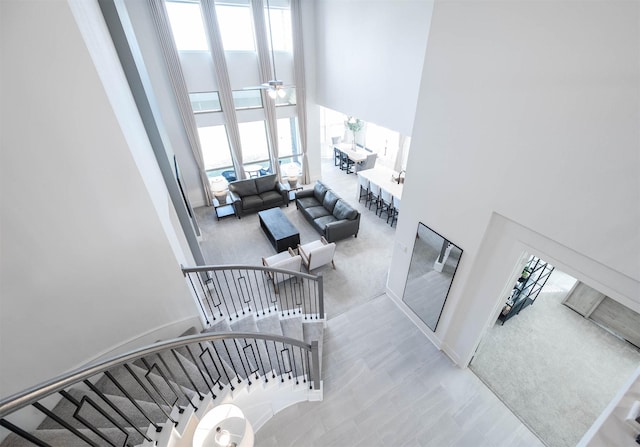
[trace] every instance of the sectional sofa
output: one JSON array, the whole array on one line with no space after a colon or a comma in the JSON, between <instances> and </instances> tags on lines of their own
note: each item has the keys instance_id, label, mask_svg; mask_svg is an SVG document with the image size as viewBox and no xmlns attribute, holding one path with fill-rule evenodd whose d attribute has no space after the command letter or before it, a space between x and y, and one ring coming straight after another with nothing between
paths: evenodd
<instances>
[{"instance_id":1,"label":"sectional sofa","mask_svg":"<svg viewBox=\"0 0 640 447\"><path fill-rule=\"evenodd\" d=\"M357 237L360 221L360 213L326 186L322 182L318 181L313 188L296 192L296 207L318 232L323 235L328 242L331 242L351 236Z\"/></svg>"}]
</instances>

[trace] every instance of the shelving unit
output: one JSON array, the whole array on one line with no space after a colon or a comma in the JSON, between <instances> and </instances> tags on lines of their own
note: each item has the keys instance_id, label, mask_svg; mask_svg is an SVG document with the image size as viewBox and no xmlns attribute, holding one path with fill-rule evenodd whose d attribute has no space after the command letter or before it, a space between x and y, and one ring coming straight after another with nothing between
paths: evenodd
<instances>
[{"instance_id":1,"label":"shelving unit","mask_svg":"<svg viewBox=\"0 0 640 447\"><path fill-rule=\"evenodd\" d=\"M513 288L510 296L507 300L498 318L502 324L519 313L528 306L533 304L553 271L553 266L534 256L531 256L520 277L515 284Z\"/></svg>"}]
</instances>

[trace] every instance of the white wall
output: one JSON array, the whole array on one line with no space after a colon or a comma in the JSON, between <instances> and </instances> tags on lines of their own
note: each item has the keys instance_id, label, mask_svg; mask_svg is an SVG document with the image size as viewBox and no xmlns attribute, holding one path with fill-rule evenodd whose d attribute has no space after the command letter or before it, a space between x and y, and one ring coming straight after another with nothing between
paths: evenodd
<instances>
[{"instance_id":1,"label":"white wall","mask_svg":"<svg viewBox=\"0 0 640 447\"><path fill-rule=\"evenodd\" d=\"M315 2L317 65L317 98L318 104L399 132L411 137L433 4L432 0L380 0L376 1L354 0L324 0Z\"/></svg>"},{"instance_id":2,"label":"white wall","mask_svg":"<svg viewBox=\"0 0 640 447\"><path fill-rule=\"evenodd\" d=\"M537 253L580 280L639 311L640 307L640 206L639 68L640 46L637 2L544 2L531 1L437 2L434 8L402 204L388 286L394 297L402 295L417 223L421 221L465 249L440 325L432 338L461 366L468 362L484 329L495 320L505 287L512 283L522 253Z\"/></svg>"},{"instance_id":3,"label":"white wall","mask_svg":"<svg viewBox=\"0 0 640 447\"><path fill-rule=\"evenodd\" d=\"M0 396L5 396L63 372L121 344L161 333L164 329L190 321L198 321L198 314L178 265L186 260L184 235L178 235L179 228L166 191L157 188L160 172L152 157L145 156L142 123L132 110L133 104L112 48L111 59L102 54L113 70L110 83L102 83L67 2L59 2L1 1L2 89L1 178L0 351ZM120 102L117 117L110 101ZM117 119L127 117L129 124L121 126ZM153 198L147 188L156 188ZM138 146L128 146L136 138Z\"/></svg>"}]
</instances>

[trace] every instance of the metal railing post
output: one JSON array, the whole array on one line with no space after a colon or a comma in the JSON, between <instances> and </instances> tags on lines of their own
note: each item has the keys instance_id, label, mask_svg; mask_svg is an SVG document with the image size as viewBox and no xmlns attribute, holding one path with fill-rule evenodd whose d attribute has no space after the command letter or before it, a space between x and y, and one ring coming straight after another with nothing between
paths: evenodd
<instances>
[{"instance_id":1,"label":"metal railing post","mask_svg":"<svg viewBox=\"0 0 640 447\"><path fill-rule=\"evenodd\" d=\"M318 341L312 341L311 346L311 356L312 360L311 373L311 379L313 382L313 389L318 390L320 389L320 366L319 349L319 345Z\"/></svg>"},{"instance_id":2,"label":"metal railing post","mask_svg":"<svg viewBox=\"0 0 640 447\"><path fill-rule=\"evenodd\" d=\"M319 303L318 301L319 316L320 320L325 318L324 303L323 282L323 277L321 273L319 276L318 274L318 297Z\"/></svg>"}]
</instances>

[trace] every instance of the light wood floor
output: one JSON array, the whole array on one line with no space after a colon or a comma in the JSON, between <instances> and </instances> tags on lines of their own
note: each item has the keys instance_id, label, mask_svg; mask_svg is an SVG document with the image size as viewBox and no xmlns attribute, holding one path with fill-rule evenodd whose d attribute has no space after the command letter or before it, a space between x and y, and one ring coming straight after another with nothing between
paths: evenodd
<instances>
[{"instance_id":1,"label":"light wood floor","mask_svg":"<svg viewBox=\"0 0 640 447\"><path fill-rule=\"evenodd\" d=\"M510 446L542 446L541 442L501 403L471 371L457 368L418 331L387 296L383 295L327 321L323 350L324 402L298 404L283 411L270 420L256 435L257 446L429 446Z\"/></svg>"}]
</instances>

